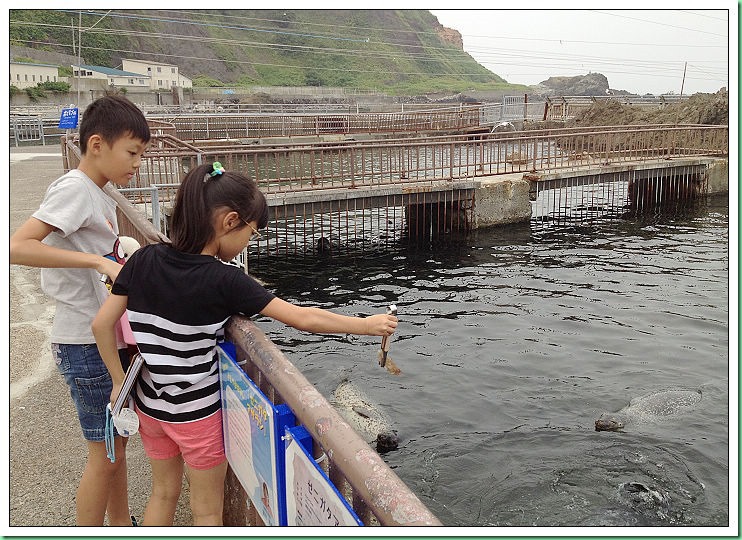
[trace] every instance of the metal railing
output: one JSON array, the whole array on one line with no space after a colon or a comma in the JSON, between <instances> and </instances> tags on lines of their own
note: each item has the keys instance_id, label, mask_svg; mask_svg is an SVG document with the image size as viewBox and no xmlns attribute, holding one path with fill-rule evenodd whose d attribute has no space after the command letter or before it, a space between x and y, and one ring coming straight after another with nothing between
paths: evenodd
<instances>
[{"instance_id":1,"label":"metal railing","mask_svg":"<svg viewBox=\"0 0 742 540\"><path fill-rule=\"evenodd\" d=\"M138 105L147 115L153 132L170 134L180 139L203 144L207 141L219 139L261 139L271 137L319 137L330 135L351 137L355 134L418 134L440 132L456 132L487 131L503 121L535 122L545 120L568 120L591 106L594 102L607 99L634 106L661 108L672 102L669 98L644 98L636 96L612 97L549 98L545 101L528 101L525 96L505 96L502 103L452 104L437 103L419 104L340 104L263 104L215 103L180 106L162 106ZM49 106L36 106L11 107L11 116L41 121L43 137L57 136L65 132L57 127L63 105ZM16 144L23 142L24 132L10 123L10 137Z\"/></svg>"},{"instance_id":2,"label":"metal railing","mask_svg":"<svg viewBox=\"0 0 742 540\"><path fill-rule=\"evenodd\" d=\"M332 134L343 135L378 133L410 133L465 130L481 127L482 108L478 106L463 106L454 108L400 113L315 113L291 114L277 113L191 114L152 115L147 119L155 119L173 124L176 138L192 142L219 139L254 139L270 137L283 137L316 136Z\"/></svg>"},{"instance_id":3,"label":"metal railing","mask_svg":"<svg viewBox=\"0 0 742 540\"><path fill-rule=\"evenodd\" d=\"M245 372L255 381L266 396L276 404L287 404L310 433L314 441L314 457L325 455L330 459L320 461L324 471L366 525L403 526L425 526L442 525L439 521L394 473L382 459L350 426L316 389L251 320L241 317L233 317L227 325L226 336L236 346L238 362L246 362Z\"/></svg>"},{"instance_id":4,"label":"metal railing","mask_svg":"<svg viewBox=\"0 0 742 540\"><path fill-rule=\"evenodd\" d=\"M331 480L366 525L401 526L440 526L440 522L399 478L373 449L348 425L331 405L256 325L244 317L234 316L227 325L227 338L235 344L238 362L244 363L244 370L274 404L287 404L295 414L298 423L305 426L312 436L316 457L324 454L328 457L322 465ZM105 190L116 202L119 234L133 237L143 245L161 241L166 238L155 229L151 222L115 188L108 183ZM225 525L261 525L257 512L245 505L230 506L228 501L246 500L246 495L234 476L230 474L225 485ZM65 170L73 169L79 164L80 156L79 150L72 137L62 137Z\"/></svg>"},{"instance_id":5,"label":"metal railing","mask_svg":"<svg viewBox=\"0 0 742 540\"><path fill-rule=\"evenodd\" d=\"M156 184L178 183L182 174L198 164L208 161L219 161L229 170L237 170L254 179L266 194L321 189L395 185L479 177L521 172L551 172L589 165L600 165L694 156L722 156L728 154L728 127L700 125L664 126L610 126L591 128L570 128L487 134L479 136L455 136L397 139L359 143L355 142L303 144L199 147L182 142L168 135L155 135L137 176L130 187L144 188Z\"/></svg>"},{"instance_id":6,"label":"metal railing","mask_svg":"<svg viewBox=\"0 0 742 540\"><path fill-rule=\"evenodd\" d=\"M11 116L10 121L11 131L15 146L19 146L19 143L28 142L36 142L41 141L42 145L45 145L45 127L42 118L37 116Z\"/></svg>"}]
</instances>

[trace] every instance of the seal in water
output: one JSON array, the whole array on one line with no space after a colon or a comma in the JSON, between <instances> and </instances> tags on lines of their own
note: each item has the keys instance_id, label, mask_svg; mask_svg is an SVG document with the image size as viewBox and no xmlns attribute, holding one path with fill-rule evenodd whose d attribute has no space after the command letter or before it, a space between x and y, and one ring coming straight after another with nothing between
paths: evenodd
<instances>
[{"instance_id":1,"label":"seal in water","mask_svg":"<svg viewBox=\"0 0 742 540\"><path fill-rule=\"evenodd\" d=\"M595 431L620 431L629 424L643 422L655 422L662 418L677 415L694 409L701 399L702 395L701 390L691 390L675 389L651 393L631 400L629 405L615 413L603 413L595 422Z\"/></svg>"},{"instance_id":2,"label":"seal in water","mask_svg":"<svg viewBox=\"0 0 742 540\"><path fill-rule=\"evenodd\" d=\"M375 405L371 403L367 396L355 385L347 380L343 380L332 394L331 403L345 420L369 443L375 443L377 452L381 453L396 449L399 443L399 438L396 431L392 427L389 417Z\"/></svg>"}]
</instances>

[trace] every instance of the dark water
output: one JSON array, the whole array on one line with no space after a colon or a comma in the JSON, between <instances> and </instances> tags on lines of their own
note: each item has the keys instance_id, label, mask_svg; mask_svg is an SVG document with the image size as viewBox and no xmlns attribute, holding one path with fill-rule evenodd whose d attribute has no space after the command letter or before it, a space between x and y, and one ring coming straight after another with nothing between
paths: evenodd
<instances>
[{"instance_id":1,"label":"dark water","mask_svg":"<svg viewBox=\"0 0 742 540\"><path fill-rule=\"evenodd\" d=\"M258 323L287 355L326 396L347 376L393 417L403 443L384 458L446 526L729 526L729 214L727 198L712 198L681 214L632 221L622 220L556 230L525 224L476 232L460 243L429 249L406 248L361 256L265 259L250 269L282 298L306 305L316 305L349 314L368 314L396 302L401 322L389 353L404 374L394 377L377 365L378 338L304 334L266 319ZM629 425L624 433L594 431L594 421L603 411L618 411L632 399L651 392L677 388L702 391L701 402L693 411Z\"/></svg>"}]
</instances>

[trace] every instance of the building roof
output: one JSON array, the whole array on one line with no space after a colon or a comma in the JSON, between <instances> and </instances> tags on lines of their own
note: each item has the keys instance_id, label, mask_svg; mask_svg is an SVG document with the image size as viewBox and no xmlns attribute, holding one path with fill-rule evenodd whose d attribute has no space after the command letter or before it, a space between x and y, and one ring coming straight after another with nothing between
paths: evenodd
<instances>
[{"instance_id":1,"label":"building roof","mask_svg":"<svg viewBox=\"0 0 742 540\"><path fill-rule=\"evenodd\" d=\"M149 78L149 75L140 74L102 66L88 65L79 65L80 68L105 74L111 76L143 77Z\"/></svg>"},{"instance_id":2,"label":"building roof","mask_svg":"<svg viewBox=\"0 0 742 540\"><path fill-rule=\"evenodd\" d=\"M33 66L42 67L59 68L59 66L54 64L49 64L35 63L25 62L11 61L10 64L22 65Z\"/></svg>"},{"instance_id":3,"label":"building roof","mask_svg":"<svg viewBox=\"0 0 742 540\"><path fill-rule=\"evenodd\" d=\"M175 64L172 64L152 61L148 60L141 60L129 58L125 58L121 60L124 61L128 61L145 64L159 65L166 66L179 67Z\"/></svg>"}]
</instances>

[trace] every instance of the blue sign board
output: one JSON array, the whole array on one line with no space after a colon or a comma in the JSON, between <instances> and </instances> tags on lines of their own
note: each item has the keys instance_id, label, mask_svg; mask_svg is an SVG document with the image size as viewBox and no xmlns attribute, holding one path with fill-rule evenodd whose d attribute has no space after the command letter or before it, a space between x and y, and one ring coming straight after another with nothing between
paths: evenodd
<instances>
[{"instance_id":1,"label":"blue sign board","mask_svg":"<svg viewBox=\"0 0 742 540\"><path fill-rule=\"evenodd\" d=\"M78 108L74 107L75 108L66 108L62 110L58 126L58 128L65 129L73 129L77 128L78 122Z\"/></svg>"},{"instance_id":2,"label":"blue sign board","mask_svg":"<svg viewBox=\"0 0 742 540\"><path fill-rule=\"evenodd\" d=\"M305 426L295 426L296 417L287 405L274 405L249 377L235 360L235 345L225 341L217 347L222 403L224 445L228 462L264 523L271 526L363 526L363 523L312 457L312 438Z\"/></svg>"},{"instance_id":3,"label":"blue sign board","mask_svg":"<svg viewBox=\"0 0 742 540\"><path fill-rule=\"evenodd\" d=\"M273 405L233 359L233 344L225 343L217 348L221 385L224 441L226 455L229 463L264 523L269 526L286 525L283 446L281 439L286 428L294 425L294 415L287 405Z\"/></svg>"}]
</instances>

